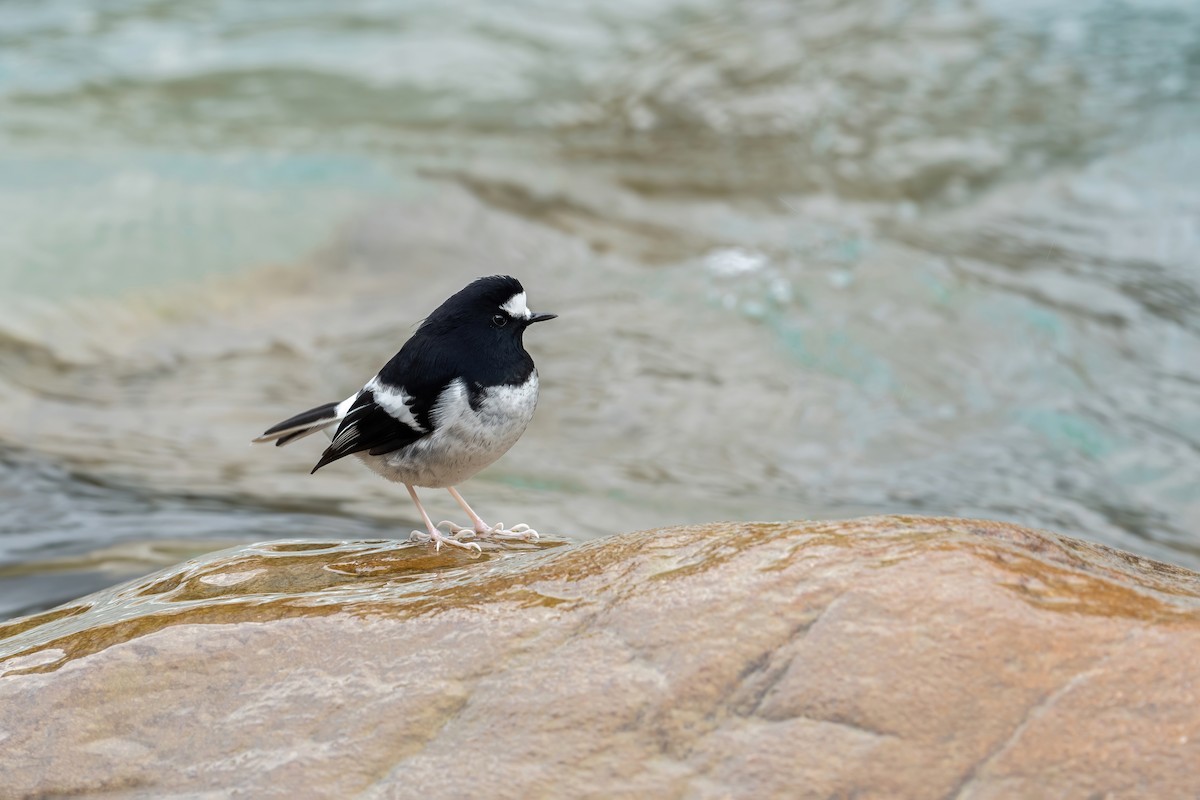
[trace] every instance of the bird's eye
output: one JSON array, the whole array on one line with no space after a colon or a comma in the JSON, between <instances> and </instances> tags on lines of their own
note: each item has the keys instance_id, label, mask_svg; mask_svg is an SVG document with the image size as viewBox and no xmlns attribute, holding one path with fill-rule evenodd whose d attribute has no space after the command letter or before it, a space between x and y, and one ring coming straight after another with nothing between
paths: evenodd
<instances>
[{"instance_id":1,"label":"bird's eye","mask_svg":"<svg viewBox=\"0 0 1200 800\"><path fill-rule=\"evenodd\" d=\"M504 327L508 321L508 317L503 314L495 314L492 318L492 323L497 327Z\"/></svg>"}]
</instances>

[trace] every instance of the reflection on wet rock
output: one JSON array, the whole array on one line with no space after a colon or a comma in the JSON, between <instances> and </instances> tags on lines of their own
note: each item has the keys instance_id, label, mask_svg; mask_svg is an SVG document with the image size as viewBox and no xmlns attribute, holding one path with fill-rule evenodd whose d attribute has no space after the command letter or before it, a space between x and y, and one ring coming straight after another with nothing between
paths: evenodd
<instances>
[{"instance_id":1,"label":"reflection on wet rock","mask_svg":"<svg viewBox=\"0 0 1200 800\"><path fill-rule=\"evenodd\" d=\"M1196 795L1200 746L1195 664L1200 657L1200 575L1099 546L998 522L881 516L849 522L708 525L643 532L580 545L492 548L479 559L391 542L279 542L225 550L90 597L71 607L0 626L0 738L4 740L5 789L16 794L63 795L127 786L158 795L225 790L374 797L537 795L794 796L799 786L816 796L1087 796L1133 792L1156 797Z\"/></svg>"}]
</instances>

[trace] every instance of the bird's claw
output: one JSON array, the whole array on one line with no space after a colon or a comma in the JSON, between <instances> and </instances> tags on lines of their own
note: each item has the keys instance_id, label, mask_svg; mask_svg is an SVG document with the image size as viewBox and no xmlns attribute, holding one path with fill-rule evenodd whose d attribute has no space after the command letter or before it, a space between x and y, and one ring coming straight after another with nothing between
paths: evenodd
<instances>
[{"instance_id":1,"label":"bird's claw","mask_svg":"<svg viewBox=\"0 0 1200 800\"><path fill-rule=\"evenodd\" d=\"M505 531L502 525L498 523L496 533L507 538L518 538L528 542L537 542L540 538L538 532L525 523L521 523L514 525L512 529Z\"/></svg>"},{"instance_id":2,"label":"bird's claw","mask_svg":"<svg viewBox=\"0 0 1200 800\"><path fill-rule=\"evenodd\" d=\"M469 551L473 551L476 556L482 554L482 549L478 543L460 541L455 532L448 536L444 536L436 532L431 533L413 530L410 535L410 541L421 542L432 542L435 547L435 552L440 552L441 546L445 544L460 548Z\"/></svg>"},{"instance_id":3,"label":"bird's claw","mask_svg":"<svg viewBox=\"0 0 1200 800\"><path fill-rule=\"evenodd\" d=\"M502 523L498 523L486 534L481 534L481 536L488 536L503 540L520 540L532 543L539 541L539 535L537 531L532 529L529 525L522 523L515 525L510 529L505 529Z\"/></svg>"},{"instance_id":4,"label":"bird's claw","mask_svg":"<svg viewBox=\"0 0 1200 800\"><path fill-rule=\"evenodd\" d=\"M539 541L539 534L528 525L523 523L514 525L512 529L505 529L502 522L490 527L466 527L447 520L438 523L438 527L446 526L452 538L476 538L485 539L492 538L502 540L520 540L533 543Z\"/></svg>"},{"instance_id":5,"label":"bird's claw","mask_svg":"<svg viewBox=\"0 0 1200 800\"><path fill-rule=\"evenodd\" d=\"M444 520L436 524L438 528L446 527L450 537L459 538L474 538L477 533L476 529L469 527L460 526L453 522L448 520Z\"/></svg>"}]
</instances>

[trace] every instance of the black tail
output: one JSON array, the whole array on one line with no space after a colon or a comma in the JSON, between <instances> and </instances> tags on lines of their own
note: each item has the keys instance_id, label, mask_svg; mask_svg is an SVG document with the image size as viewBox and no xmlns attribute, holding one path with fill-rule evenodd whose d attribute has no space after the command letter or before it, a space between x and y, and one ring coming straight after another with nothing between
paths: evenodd
<instances>
[{"instance_id":1,"label":"black tail","mask_svg":"<svg viewBox=\"0 0 1200 800\"><path fill-rule=\"evenodd\" d=\"M303 412L271 427L253 441L259 443L274 441L277 447L327 427L340 419L337 410L339 403L331 402Z\"/></svg>"}]
</instances>

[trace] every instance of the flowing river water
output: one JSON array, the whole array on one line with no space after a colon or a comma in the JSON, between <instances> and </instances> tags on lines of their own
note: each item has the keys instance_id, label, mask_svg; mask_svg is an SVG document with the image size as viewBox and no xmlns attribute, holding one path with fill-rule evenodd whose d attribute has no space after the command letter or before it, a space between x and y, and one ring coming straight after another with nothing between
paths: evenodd
<instances>
[{"instance_id":1,"label":"flowing river water","mask_svg":"<svg viewBox=\"0 0 1200 800\"><path fill-rule=\"evenodd\" d=\"M474 276L504 271L523 279L535 308L561 314L526 337L542 376L541 407L522 443L463 490L483 515L577 540L666 523L904 513L976 516L1033 524L1200 569L1200 5L1191 0L806 0L670 0L284 3L53 0L2 4L0 37L0 617L35 611L190 555L246 540L403 538L417 521L404 491L348 461L309 477L321 443L251 448L248 439L289 413L347 395L388 358L427 311ZM454 509L445 492L425 491L435 521Z\"/></svg>"}]
</instances>

